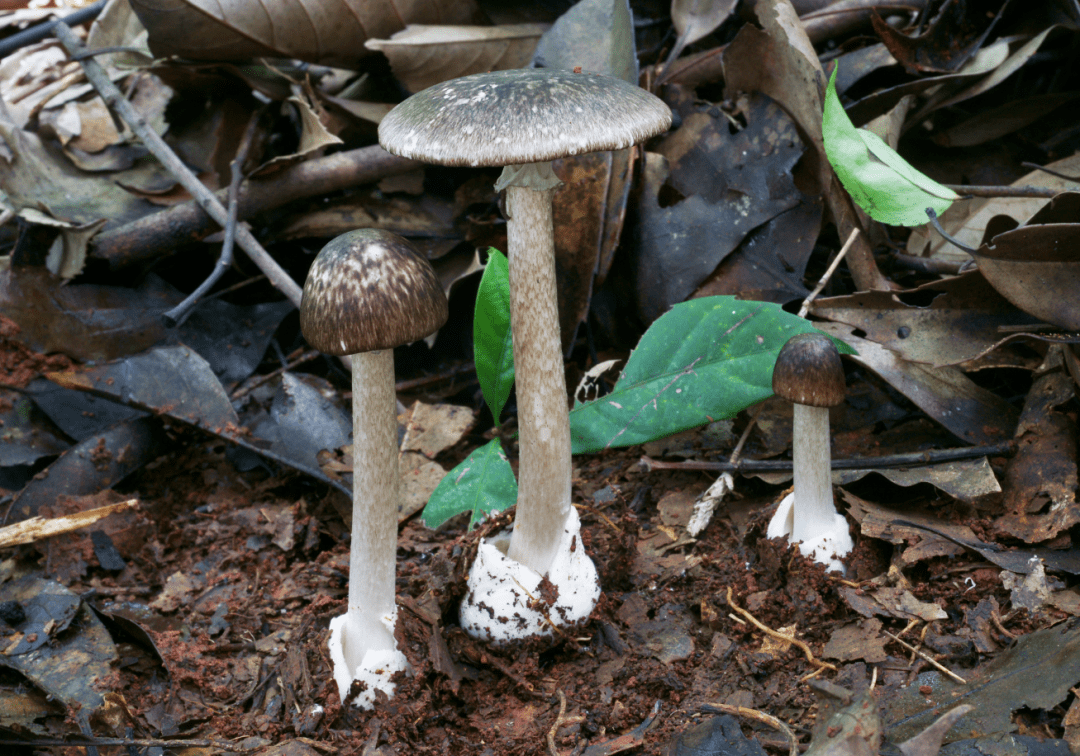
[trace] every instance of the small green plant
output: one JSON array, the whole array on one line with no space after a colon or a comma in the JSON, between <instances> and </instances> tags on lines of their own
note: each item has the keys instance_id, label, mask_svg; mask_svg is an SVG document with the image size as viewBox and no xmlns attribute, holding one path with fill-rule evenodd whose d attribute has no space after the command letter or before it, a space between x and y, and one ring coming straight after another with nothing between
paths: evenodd
<instances>
[{"instance_id":1,"label":"small green plant","mask_svg":"<svg viewBox=\"0 0 1080 756\"><path fill-rule=\"evenodd\" d=\"M915 169L878 136L868 130L855 128L842 106L835 88L838 65L830 76L823 108L823 137L826 154L839 179L854 201L875 220L886 224L902 226L917 226L927 223L927 207L940 216L959 197L954 192Z\"/></svg>"},{"instance_id":2,"label":"small green plant","mask_svg":"<svg viewBox=\"0 0 1080 756\"><path fill-rule=\"evenodd\" d=\"M771 396L772 369L780 349L794 334L814 331L809 322L770 303L737 300L730 296L715 296L682 302L652 324L636 346L612 392L593 401L576 404L569 416L574 454L642 443L735 415L740 411ZM446 475L431 496L422 516L427 525L434 528L461 512L471 512L470 528L489 514L513 506L517 496L517 483L498 438L479 448ZM478 291L474 329L475 361L478 379L496 423L506 402L513 379L513 358L510 333L508 268L506 258L496 250L489 250L489 260ZM846 344L836 342L841 353L854 353Z\"/></svg>"}]
</instances>

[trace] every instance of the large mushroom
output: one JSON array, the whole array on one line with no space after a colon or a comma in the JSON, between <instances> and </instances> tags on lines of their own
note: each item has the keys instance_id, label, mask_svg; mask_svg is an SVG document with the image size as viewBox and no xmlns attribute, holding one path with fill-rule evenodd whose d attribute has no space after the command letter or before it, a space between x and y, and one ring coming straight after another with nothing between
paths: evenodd
<instances>
[{"instance_id":1,"label":"large mushroom","mask_svg":"<svg viewBox=\"0 0 1080 756\"><path fill-rule=\"evenodd\" d=\"M595 74L543 69L520 69L473 75L439 84L416 94L393 109L379 124L380 144L391 153L439 165L505 167L495 189L506 191L511 320L517 387L520 438L519 489L515 522L505 557L552 581L565 570L552 568L560 553L579 553L577 517L571 503L571 447L564 368L561 354L554 256L552 197L560 182L551 168L552 159L591 152L626 148L664 131L671 125L671 110L657 97L625 81ZM571 623L588 616L600 592L592 563L585 557L573 570L591 572L576 583L580 587L558 586L561 597L569 590L591 592L591 599L575 604L579 608L558 607L560 622ZM482 561L492 570L494 559L478 560L470 574L470 595L465 602L496 618L505 609L491 606L490 596L473 579ZM521 616L530 599L521 595L508 611ZM472 633L491 636L489 632L462 621Z\"/></svg>"},{"instance_id":2,"label":"large mushroom","mask_svg":"<svg viewBox=\"0 0 1080 756\"><path fill-rule=\"evenodd\" d=\"M404 238L379 229L362 229L337 236L320 251L310 269L303 290L300 314L301 331L312 346L330 355L351 355L353 404L353 503L348 604L347 613L331 620L330 654L343 703L355 679L367 684L354 700L354 704L369 709L374 703L376 689L392 695L391 675L408 667L404 656L397 648L393 633L396 617L395 592L395 568L400 485L393 348L428 336L446 323L449 305L430 264Z\"/></svg>"},{"instance_id":3,"label":"large mushroom","mask_svg":"<svg viewBox=\"0 0 1080 756\"><path fill-rule=\"evenodd\" d=\"M845 377L838 350L832 340L823 334L812 332L795 335L781 348L774 367L772 385L775 394L793 402L793 463L794 491L782 500L767 529L767 537L786 537L793 543L798 543L802 553L834 571L844 572L840 558L852 551L853 545L846 519L834 507L831 473L831 442L829 428L829 408L843 402L845 394Z\"/></svg>"}]
</instances>

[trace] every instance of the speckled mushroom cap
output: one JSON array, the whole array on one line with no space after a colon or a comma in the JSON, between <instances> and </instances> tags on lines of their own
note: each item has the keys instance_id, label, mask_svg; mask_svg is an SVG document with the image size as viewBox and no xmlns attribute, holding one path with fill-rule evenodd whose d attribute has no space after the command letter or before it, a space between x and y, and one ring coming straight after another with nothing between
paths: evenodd
<instances>
[{"instance_id":1,"label":"speckled mushroom cap","mask_svg":"<svg viewBox=\"0 0 1080 756\"><path fill-rule=\"evenodd\" d=\"M838 351L831 339L821 333L802 333L794 336L781 348L775 364L772 380L772 387L775 394L794 403L817 407L831 407L843 402L845 394L845 376Z\"/></svg>"},{"instance_id":2,"label":"speckled mushroom cap","mask_svg":"<svg viewBox=\"0 0 1080 756\"><path fill-rule=\"evenodd\" d=\"M330 355L348 355L400 346L424 338L439 329L448 319L448 306L446 297L431 266L408 241L397 235L380 229L360 229L336 237L321 250L311 265L304 287L300 309L300 322L303 335L312 347Z\"/></svg>"},{"instance_id":3,"label":"speckled mushroom cap","mask_svg":"<svg viewBox=\"0 0 1080 756\"><path fill-rule=\"evenodd\" d=\"M471 75L442 83L417 93L398 105L379 123L379 143L390 153L430 163L455 166L504 166L548 161L572 155L628 147L669 129L672 112L658 97L621 79L589 73L576 73L555 69L518 69Z\"/></svg>"}]
</instances>

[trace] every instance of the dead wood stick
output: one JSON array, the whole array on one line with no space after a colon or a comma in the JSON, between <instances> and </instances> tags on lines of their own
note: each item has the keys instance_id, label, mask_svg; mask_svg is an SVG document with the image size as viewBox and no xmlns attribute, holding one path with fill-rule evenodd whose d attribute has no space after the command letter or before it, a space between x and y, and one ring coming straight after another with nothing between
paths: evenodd
<instances>
[{"instance_id":1,"label":"dead wood stick","mask_svg":"<svg viewBox=\"0 0 1080 756\"><path fill-rule=\"evenodd\" d=\"M907 650L915 654L928 663L955 681L961 684L966 684L966 680L953 672L927 654L914 647L888 631L882 630L882 633L895 641Z\"/></svg>"},{"instance_id":2,"label":"dead wood stick","mask_svg":"<svg viewBox=\"0 0 1080 756\"><path fill-rule=\"evenodd\" d=\"M725 713L755 720L763 723L781 732L788 741L789 749L789 756L798 756L799 751L798 740L788 725L781 720L769 714L750 708L719 703L707 703L702 706L702 710L711 713Z\"/></svg>"},{"instance_id":3,"label":"dead wood stick","mask_svg":"<svg viewBox=\"0 0 1080 756\"><path fill-rule=\"evenodd\" d=\"M30 543L83 528L93 524L114 513L134 507L139 504L138 498L53 518L46 518L35 516L23 521L0 528L0 548Z\"/></svg>"},{"instance_id":4,"label":"dead wood stick","mask_svg":"<svg viewBox=\"0 0 1080 756\"><path fill-rule=\"evenodd\" d=\"M227 210L214 194L180 161L173 151L136 110L113 83L100 64L91 57L80 61L87 78L110 108L122 118L148 149L195 199L206 213L221 227L227 226ZM237 242L275 287L285 295L298 308L301 300L301 288L276 262L245 226L238 226L236 232ZM68 25L61 22L52 30L70 55L77 55L86 49Z\"/></svg>"},{"instance_id":5,"label":"dead wood stick","mask_svg":"<svg viewBox=\"0 0 1080 756\"><path fill-rule=\"evenodd\" d=\"M418 165L415 161L391 155L376 144L306 161L263 178L250 178L241 184L238 194L238 219L244 220L296 200L325 194L373 182L385 177L415 170ZM222 228L192 200L119 227L105 230L92 239L91 256L107 260L114 269L172 253L181 246L199 241ZM223 202L227 196L227 189L216 194Z\"/></svg>"},{"instance_id":6,"label":"dead wood stick","mask_svg":"<svg viewBox=\"0 0 1080 756\"><path fill-rule=\"evenodd\" d=\"M736 605L733 599L733 590L729 585L726 596L727 601L732 610L740 614L760 630L776 640L794 645L803 651L808 661L821 669L836 671L836 667L829 663L816 659L808 644L800 640L783 634L770 628L759 621L748 611Z\"/></svg>"},{"instance_id":7,"label":"dead wood stick","mask_svg":"<svg viewBox=\"0 0 1080 756\"><path fill-rule=\"evenodd\" d=\"M943 462L971 459L987 456L1010 456L1016 451L1011 441L993 445L936 450L872 457L833 459L831 465L833 469L844 469L865 470L890 467L914 467L931 465ZM672 462L642 456L639 464L647 471L658 469L669 469L740 472L791 471L792 460L740 460L711 462L692 460Z\"/></svg>"},{"instance_id":8,"label":"dead wood stick","mask_svg":"<svg viewBox=\"0 0 1080 756\"><path fill-rule=\"evenodd\" d=\"M948 184L944 185L961 196L990 198L1005 197L1034 198L1052 198L1065 190L1048 187L1028 186L1004 186Z\"/></svg>"}]
</instances>

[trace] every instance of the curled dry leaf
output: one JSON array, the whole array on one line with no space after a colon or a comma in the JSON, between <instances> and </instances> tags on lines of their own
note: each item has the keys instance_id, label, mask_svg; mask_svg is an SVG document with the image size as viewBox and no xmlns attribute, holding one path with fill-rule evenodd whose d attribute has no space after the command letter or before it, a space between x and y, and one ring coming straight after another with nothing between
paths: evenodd
<instances>
[{"instance_id":1,"label":"curled dry leaf","mask_svg":"<svg viewBox=\"0 0 1080 756\"><path fill-rule=\"evenodd\" d=\"M541 35L549 28L548 24L530 23L487 27L410 25L388 39L369 39L364 46L369 49L383 52L389 60L395 77L409 91L416 92L444 81L475 73L527 67Z\"/></svg>"},{"instance_id":2,"label":"curled dry leaf","mask_svg":"<svg viewBox=\"0 0 1080 756\"><path fill-rule=\"evenodd\" d=\"M149 33L150 49L158 56L177 56L201 60L239 60L261 56L294 58L327 65L349 66L367 53L362 43L367 39L388 37L408 23L450 24L468 22L476 8L472 0L451 0L435 3L412 0L297 0L293 2L260 2L256 0L133 0L132 6Z\"/></svg>"}]
</instances>

